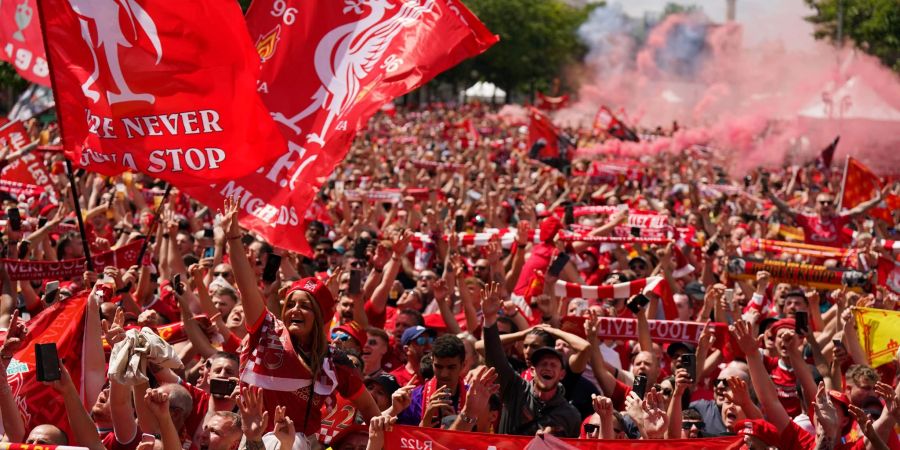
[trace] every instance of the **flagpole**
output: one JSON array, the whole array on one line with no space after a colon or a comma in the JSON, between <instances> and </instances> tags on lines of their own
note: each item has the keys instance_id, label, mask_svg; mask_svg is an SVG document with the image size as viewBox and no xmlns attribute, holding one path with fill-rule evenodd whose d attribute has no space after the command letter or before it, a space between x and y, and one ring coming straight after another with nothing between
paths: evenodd
<instances>
[{"instance_id":1,"label":"flagpole","mask_svg":"<svg viewBox=\"0 0 900 450\"><path fill-rule=\"evenodd\" d=\"M82 239L82 245L86 261L86 266L87 270L93 272L94 268L93 262L91 257L90 248L82 214L77 187L72 167L71 161L67 159L65 161L67 174L73 199L73 205L77 222Z\"/></svg>"},{"instance_id":2,"label":"flagpole","mask_svg":"<svg viewBox=\"0 0 900 450\"><path fill-rule=\"evenodd\" d=\"M173 185L167 183L167 186L159 205L158 205L152 221L148 230L147 236L145 238L135 264L136 265L140 266L143 259L148 249L151 235L155 232L155 228L158 224L160 213L166 201L170 194Z\"/></svg>"},{"instance_id":3,"label":"flagpole","mask_svg":"<svg viewBox=\"0 0 900 450\"><path fill-rule=\"evenodd\" d=\"M847 155L845 161L844 173L842 178L840 195L837 200L837 206L836 211L840 212L842 206L842 202L844 194L846 181L848 172L850 155Z\"/></svg>"}]
</instances>

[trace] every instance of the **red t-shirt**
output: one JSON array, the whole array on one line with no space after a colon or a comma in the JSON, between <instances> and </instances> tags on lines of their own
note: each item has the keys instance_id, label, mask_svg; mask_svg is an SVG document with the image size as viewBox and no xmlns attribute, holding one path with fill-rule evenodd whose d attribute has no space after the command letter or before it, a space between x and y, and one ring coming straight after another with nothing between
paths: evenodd
<instances>
[{"instance_id":1,"label":"red t-shirt","mask_svg":"<svg viewBox=\"0 0 900 450\"><path fill-rule=\"evenodd\" d=\"M803 412L803 408L797 391L796 376L793 371L784 370L778 363L778 358L764 357L766 367L771 375L772 380L775 385L778 398L781 403L790 417L795 417Z\"/></svg>"},{"instance_id":2,"label":"red t-shirt","mask_svg":"<svg viewBox=\"0 0 900 450\"><path fill-rule=\"evenodd\" d=\"M241 354L241 382L263 388L263 397L266 410L272 411L279 405L286 407L287 416L293 420L298 431L310 436L318 432L321 424L321 408L325 399L337 393L351 401L364 393L365 388L360 374L345 357L330 354L324 359L322 367L314 384L309 368L302 362L292 342L287 327L270 312L266 311L255 323L248 326L249 338ZM274 429L274 414L270 414L267 431Z\"/></svg>"},{"instance_id":3,"label":"red t-shirt","mask_svg":"<svg viewBox=\"0 0 900 450\"><path fill-rule=\"evenodd\" d=\"M393 330L398 310L396 307L386 306L384 310L379 313L374 311L373 305L371 301L367 301L364 306L365 312L369 321L370 326L387 330Z\"/></svg>"},{"instance_id":4,"label":"red t-shirt","mask_svg":"<svg viewBox=\"0 0 900 450\"><path fill-rule=\"evenodd\" d=\"M795 221L803 229L805 243L809 244L822 245L836 247L841 247L843 244L844 235L840 232L851 219L851 216L834 216L829 218L823 219L816 215L797 214Z\"/></svg>"},{"instance_id":5,"label":"red t-shirt","mask_svg":"<svg viewBox=\"0 0 900 450\"><path fill-rule=\"evenodd\" d=\"M180 384L187 390L191 397L193 402L192 410L185 423L185 432L190 436L195 436L196 432L202 428L205 418L209 408L209 400L211 394L192 385L181 379Z\"/></svg>"},{"instance_id":6,"label":"red t-shirt","mask_svg":"<svg viewBox=\"0 0 900 450\"><path fill-rule=\"evenodd\" d=\"M413 378L416 374L409 372L404 364L389 373L394 376L400 386L404 386L408 384Z\"/></svg>"},{"instance_id":7,"label":"red t-shirt","mask_svg":"<svg viewBox=\"0 0 900 450\"><path fill-rule=\"evenodd\" d=\"M790 421L787 427L782 431L779 441L781 445L778 447L784 450L813 450L816 446L816 441L815 437L799 426L796 422Z\"/></svg>"},{"instance_id":8,"label":"red t-shirt","mask_svg":"<svg viewBox=\"0 0 900 450\"><path fill-rule=\"evenodd\" d=\"M142 437L140 430L136 430L135 435L129 442L125 443L119 442L114 432L108 432L101 437L102 443L107 450L135 450L140 442Z\"/></svg>"}]
</instances>

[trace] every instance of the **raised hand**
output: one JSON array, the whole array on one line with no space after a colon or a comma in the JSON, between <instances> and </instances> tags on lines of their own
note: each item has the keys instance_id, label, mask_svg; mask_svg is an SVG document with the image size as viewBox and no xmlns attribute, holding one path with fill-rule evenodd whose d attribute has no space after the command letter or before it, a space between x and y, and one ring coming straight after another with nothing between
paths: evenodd
<instances>
[{"instance_id":1,"label":"raised hand","mask_svg":"<svg viewBox=\"0 0 900 450\"><path fill-rule=\"evenodd\" d=\"M268 420L268 411L264 411L262 391L259 387L253 386L248 387L242 387L238 400L239 411L242 420L241 427L244 434L248 440L260 440L266 431Z\"/></svg>"},{"instance_id":2,"label":"raised hand","mask_svg":"<svg viewBox=\"0 0 900 450\"><path fill-rule=\"evenodd\" d=\"M488 410L490 396L498 391L499 387L496 382L498 376L494 368L489 368L485 366L481 366L473 371L473 375L469 384L469 388L466 394L466 401L465 408L470 411L474 411L477 414Z\"/></svg>"},{"instance_id":3,"label":"raised hand","mask_svg":"<svg viewBox=\"0 0 900 450\"><path fill-rule=\"evenodd\" d=\"M101 326L104 338L111 347L125 339L124 320L124 311L120 306L116 310L112 323L109 323L106 319L102 319Z\"/></svg>"},{"instance_id":4,"label":"raised hand","mask_svg":"<svg viewBox=\"0 0 900 450\"><path fill-rule=\"evenodd\" d=\"M24 323L19 319L19 310L14 310L11 318L7 333L6 339L0 347L0 360L5 368L16 352L20 350L24 339L27 332L27 328Z\"/></svg>"},{"instance_id":5,"label":"raised hand","mask_svg":"<svg viewBox=\"0 0 900 450\"><path fill-rule=\"evenodd\" d=\"M895 391L890 385L881 382L877 382L875 387L877 394L884 400L885 405L895 422L900 423L900 400L900 396L897 395Z\"/></svg>"},{"instance_id":6,"label":"raised hand","mask_svg":"<svg viewBox=\"0 0 900 450\"><path fill-rule=\"evenodd\" d=\"M292 448L296 435L295 426L291 418L286 416L286 406L277 406L275 410L274 421L274 426L273 433L279 441L282 449L288 449Z\"/></svg>"},{"instance_id":7,"label":"raised hand","mask_svg":"<svg viewBox=\"0 0 900 450\"><path fill-rule=\"evenodd\" d=\"M584 329L586 337L591 346L597 346L599 343L599 339L598 332L600 321L600 317L595 311L588 310L589 314L588 318L584 323Z\"/></svg>"},{"instance_id":8,"label":"raised hand","mask_svg":"<svg viewBox=\"0 0 900 450\"><path fill-rule=\"evenodd\" d=\"M411 393L417 386L417 377L414 377L404 386L394 392L391 398L391 411L396 415L410 406L411 402Z\"/></svg>"},{"instance_id":9,"label":"raised hand","mask_svg":"<svg viewBox=\"0 0 900 450\"><path fill-rule=\"evenodd\" d=\"M594 411L600 416L602 421L611 420L613 415L613 406L612 401L610 398L600 395L592 394L592 403Z\"/></svg>"},{"instance_id":10,"label":"raised hand","mask_svg":"<svg viewBox=\"0 0 900 450\"><path fill-rule=\"evenodd\" d=\"M529 221L525 220L520 220L517 225L517 235L516 242L520 247L526 245L529 241L529 235L531 230L531 226Z\"/></svg>"},{"instance_id":11,"label":"raised hand","mask_svg":"<svg viewBox=\"0 0 900 450\"><path fill-rule=\"evenodd\" d=\"M733 403L739 406L747 405L752 403L747 382L741 378L736 376L732 376L727 379L727 383L730 389L730 395L726 392L725 396Z\"/></svg>"},{"instance_id":12,"label":"raised hand","mask_svg":"<svg viewBox=\"0 0 900 450\"><path fill-rule=\"evenodd\" d=\"M661 393L657 392L656 388L652 388L646 395L642 403L642 408L644 412L644 416L643 420L644 426L644 431L649 439L660 439L665 437L665 431L668 425L667 404Z\"/></svg>"},{"instance_id":13,"label":"raised hand","mask_svg":"<svg viewBox=\"0 0 900 450\"><path fill-rule=\"evenodd\" d=\"M394 239L392 243L392 250L394 255L401 256L405 254L408 247L413 234L410 230L402 230Z\"/></svg>"},{"instance_id":14,"label":"raised hand","mask_svg":"<svg viewBox=\"0 0 900 450\"><path fill-rule=\"evenodd\" d=\"M389 416L380 415L372 418L369 425L369 440L367 448L370 449L381 449L384 447L385 433L387 431L391 431L393 426L396 422L398 418Z\"/></svg>"},{"instance_id":15,"label":"raised hand","mask_svg":"<svg viewBox=\"0 0 900 450\"><path fill-rule=\"evenodd\" d=\"M154 416L158 419L166 418L170 414L169 407L169 395L166 393L158 389L148 389L145 394L144 398L146 406Z\"/></svg>"},{"instance_id":16,"label":"raised hand","mask_svg":"<svg viewBox=\"0 0 900 450\"><path fill-rule=\"evenodd\" d=\"M816 422L822 429L826 435L833 437L838 436L838 422L837 413L834 405L827 393L824 383L820 382L816 393L815 410Z\"/></svg>"},{"instance_id":17,"label":"raised hand","mask_svg":"<svg viewBox=\"0 0 900 450\"><path fill-rule=\"evenodd\" d=\"M738 345L742 352L749 357L751 355L759 349L757 341L751 332L749 324L741 320L739 320L730 327L730 330L735 337Z\"/></svg>"},{"instance_id":18,"label":"raised hand","mask_svg":"<svg viewBox=\"0 0 900 450\"><path fill-rule=\"evenodd\" d=\"M481 292L482 300L482 311L485 325L488 326L492 325L496 322L497 316L501 306L499 291L499 284L492 282Z\"/></svg>"},{"instance_id":19,"label":"raised hand","mask_svg":"<svg viewBox=\"0 0 900 450\"><path fill-rule=\"evenodd\" d=\"M372 260L372 264L376 270L382 270L389 261L392 255L388 248L383 245L377 245Z\"/></svg>"},{"instance_id":20,"label":"raised hand","mask_svg":"<svg viewBox=\"0 0 900 450\"><path fill-rule=\"evenodd\" d=\"M221 226L225 233L226 240L235 239L240 238L242 234L240 228L238 221L238 202L233 198L226 198L223 205Z\"/></svg>"}]
</instances>

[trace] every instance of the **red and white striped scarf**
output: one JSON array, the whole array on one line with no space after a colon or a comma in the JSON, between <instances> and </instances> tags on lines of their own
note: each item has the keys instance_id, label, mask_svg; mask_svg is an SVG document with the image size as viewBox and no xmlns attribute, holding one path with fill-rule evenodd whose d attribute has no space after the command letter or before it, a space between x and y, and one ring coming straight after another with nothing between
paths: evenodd
<instances>
[{"instance_id":1,"label":"red and white striped scarf","mask_svg":"<svg viewBox=\"0 0 900 450\"><path fill-rule=\"evenodd\" d=\"M813 258L836 259L840 260L843 266L850 266L853 258L857 255L858 251L851 249L822 246L792 242L763 239L747 238L741 244L741 248L743 252L747 253L759 251L770 253L782 253L798 255Z\"/></svg>"},{"instance_id":2,"label":"red and white striped scarf","mask_svg":"<svg viewBox=\"0 0 900 450\"><path fill-rule=\"evenodd\" d=\"M560 297L569 298L600 299L627 299L640 293L653 293L661 298L664 316L668 320L674 320L677 316L677 310L668 284L663 277L655 276L612 285L593 286L567 282L559 279L554 286L554 294Z\"/></svg>"}]
</instances>

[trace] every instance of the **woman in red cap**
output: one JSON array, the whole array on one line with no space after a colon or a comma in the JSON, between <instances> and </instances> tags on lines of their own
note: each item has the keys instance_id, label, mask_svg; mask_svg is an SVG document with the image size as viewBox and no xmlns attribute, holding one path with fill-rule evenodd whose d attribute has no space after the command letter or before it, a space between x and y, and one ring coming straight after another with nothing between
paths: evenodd
<instances>
[{"instance_id":1,"label":"woman in red cap","mask_svg":"<svg viewBox=\"0 0 900 450\"><path fill-rule=\"evenodd\" d=\"M280 318L267 309L255 273L246 255L237 218L237 204L227 199L222 225L225 230L235 280L240 291L249 338L241 354L241 382L262 389L265 409L274 412L276 406L286 406L286 414L296 424L298 432L310 437L320 429L322 404L336 393L348 399L367 420L380 413L374 400L365 388L362 378L343 354L334 352L328 345L324 319L334 314L334 298L324 283L315 278L307 278L296 281L282 294L283 302ZM275 413L270 413L267 430L273 430Z\"/></svg>"}]
</instances>

